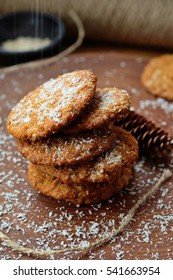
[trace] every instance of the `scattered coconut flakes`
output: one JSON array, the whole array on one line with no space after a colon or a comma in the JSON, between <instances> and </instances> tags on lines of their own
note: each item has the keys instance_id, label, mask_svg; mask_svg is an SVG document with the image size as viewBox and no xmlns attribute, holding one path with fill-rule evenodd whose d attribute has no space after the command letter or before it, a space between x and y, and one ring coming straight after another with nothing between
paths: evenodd
<instances>
[{"instance_id":1,"label":"scattered coconut flakes","mask_svg":"<svg viewBox=\"0 0 173 280\"><path fill-rule=\"evenodd\" d=\"M46 220L42 222L37 218L43 214L42 209L38 206L37 199L39 195L29 188L26 178L26 169L27 163L15 149L15 142L11 136L4 129L7 117L2 115L0 119L0 148L1 156L0 163L2 167L6 167L6 171L0 170L0 178L2 189L0 193L1 205L0 203L1 229L4 232L8 231L9 237L11 233L13 238L17 244L42 250L66 248L68 246L72 248L76 246L84 247L97 238L105 237L112 229L113 225L117 226L124 218L130 208L136 201L137 198L153 183L157 181L165 165L158 166L157 174L154 166L147 167L145 159L142 159L135 164L134 171L137 175L137 179L127 188L115 197L110 199L106 202L95 204L81 209L81 205L73 206L69 203L62 206L44 206L47 211L47 215L43 218ZM154 242L155 231L157 230L158 244L154 244L156 249L163 244L163 235L168 242L172 242L173 238L166 233L173 231L172 220L172 203L171 196L172 184L170 183L166 188L162 188L154 198L148 201L148 208L152 211L148 214L146 208L140 211L146 211L146 219L142 222L138 219L138 215L122 234L114 238L106 247L107 249L99 248L99 249L90 253L89 259L100 259L107 258L107 250L112 259L135 258L134 252L140 248L145 248L145 254L146 258L158 259L163 256L157 252L153 252L145 246ZM155 100L141 100L139 107L140 111L151 107L154 110L161 108L167 115L173 111L172 103L159 98ZM1 259L18 259L24 256L20 253L8 251L5 242L2 242L0 247ZM7 100L7 96L4 91L0 97L1 102L10 110L16 104L16 95L12 96L11 101ZM11 84L15 89L19 98L23 93L18 81L12 79ZM66 252L60 259L75 259L80 258L80 254ZM106 77L111 78L117 75L117 70L104 73ZM93 63L104 62L104 56L100 54ZM19 174L11 170L11 162L13 167L18 166ZM167 252L167 258L172 258L172 252L168 247ZM21 79L25 76L27 78L24 72L20 71L18 74ZM126 245L130 245L131 250L126 252ZM81 58L75 62L80 65L83 59ZM5 75L0 74L0 80L5 79ZM56 259L56 255L51 254L50 259ZM143 60L140 58L135 61L140 64ZM132 94L136 94L135 88L132 88ZM151 176L150 180L146 181L147 175ZM130 197L131 205L126 203ZM48 198L44 198L44 201L52 201ZM159 214L155 213L155 209L159 209ZM165 199L170 195L170 201ZM37 206L34 210L32 205ZM19 232L22 233L19 239ZM31 206L33 211L31 216ZM67 68L63 69L67 72ZM40 80L44 77L40 76ZM64 63L67 63L68 58Z\"/></svg>"}]
</instances>

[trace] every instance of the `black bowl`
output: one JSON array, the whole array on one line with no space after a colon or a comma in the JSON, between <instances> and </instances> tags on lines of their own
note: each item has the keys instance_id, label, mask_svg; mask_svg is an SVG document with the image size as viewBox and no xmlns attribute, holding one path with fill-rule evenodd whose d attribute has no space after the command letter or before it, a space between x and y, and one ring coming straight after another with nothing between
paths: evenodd
<instances>
[{"instance_id":1,"label":"black bowl","mask_svg":"<svg viewBox=\"0 0 173 280\"><path fill-rule=\"evenodd\" d=\"M41 13L33 12L17 12L0 17L0 65L11 65L25 62L46 57L51 56L61 51L62 41L65 38L66 28L63 22L59 17L55 17L51 15ZM21 36L23 37L42 38L48 38L52 41L46 46L40 48L36 50L18 51L9 51L1 48L1 44L6 41L17 38Z\"/></svg>"}]
</instances>

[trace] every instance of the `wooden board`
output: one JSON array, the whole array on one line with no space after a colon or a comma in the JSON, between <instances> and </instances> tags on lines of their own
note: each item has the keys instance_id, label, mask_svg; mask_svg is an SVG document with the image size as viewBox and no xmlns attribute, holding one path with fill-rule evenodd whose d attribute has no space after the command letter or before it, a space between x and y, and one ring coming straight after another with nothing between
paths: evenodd
<instances>
[{"instance_id":1,"label":"wooden board","mask_svg":"<svg viewBox=\"0 0 173 280\"><path fill-rule=\"evenodd\" d=\"M124 190L108 201L89 206L74 206L73 204L60 202L40 194L31 188L27 178L27 161L18 153L13 137L8 134L5 127L6 119L12 107L26 94L35 87L52 77L77 69L91 69L98 75L98 87L115 86L126 89L130 93L132 100L131 106L138 112L165 129L173 136L173 103L152 96L145 91L140 82L140 76L144 66L147 62L148 58L135 55L129 55L113 52L87 52L79 54L73 54L59 62L34 70L27 68L4 74L0 74L1 129L0 136L0 149L1 153L0 162L0 180L1 184L0 201L0 230L20 245L39 250L64 248L76 246L82 246L99 238L104 237L112 231L113 227L117 228L125 216L139 198L157 181L165 167L172 168L172 163L166 164L147 161L145 158L139 159L134 168L134 176L129 186ZM172 178L171 178L161 186L160 190L138 209L137 213L129 225L123 232L109 242L85 255L75 252L69 252L56 256L42 257L42 259L167 259L173 259L173 191ZM39 257L22 254L6 247L5 243L1 241L0 250L1 259L39 259Z\"/></svg>"}]
</instances>

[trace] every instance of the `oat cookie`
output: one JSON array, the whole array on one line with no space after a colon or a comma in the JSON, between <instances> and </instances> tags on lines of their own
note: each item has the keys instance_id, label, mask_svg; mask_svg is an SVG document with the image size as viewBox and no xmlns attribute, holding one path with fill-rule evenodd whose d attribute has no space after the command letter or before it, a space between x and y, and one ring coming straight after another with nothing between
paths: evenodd
<instances>
[{"instance_id":1,"label":"oat cookie","mask_svg":"<svg viewBox=\"0 0 173 280\"><path fill-rule=\"evenodd\" d=\"M109 183L100 183L81 185L74 184L72 187L66 184L60 183L57 178L43 172L41 170L37 165L30 164L28 171L28 177L30 182L33 187L45 195L50 196L56 199L71 202L75 204L89 204L99 202L107 199L111 197L118 192L123 188L127 186L132 175L132 166L129 166L122 169L120 176L117 176L112 183L108 184Z\"/></svg>"},{"instance_id":2,"label":"oat cookie","mask_svg":"<svg viewBox=\"0 0 173 280\"><path fill-rule=\"evenodd\" d=\"M75 133L84 130L88 130L96 128L101 126L102 125L115 118L117 114L121 112L122 113L128 109L129 109L130 105L130 97L128 93L124 90L119 89L114 87L110 88L97 89L94 97L91 103L90 104L79 117L72 122L67 128L65 127L64 131L67 133Z\"/></svg>"},{"instance_id":3,"label":"oat cookie","mask_svg":"<svg viewBox=\"0 0 173 280\"><path fill-rule=\"evenodd\" d=\"M12 110L7 121L7 129L16 139L25 139L34 140L40 137L45 137L60 130L78 116L83 109L87 106L94 96L96 84L96 76L91 72L87 70L82 70L58 76L56 79L51 79L25 96Z\"/></svg>"},{"instance_id":4,"label":"oat cookie","mask_svg":"<svg viewBox=\"0 0 173 280\"><path fill-rule=\"evenodd\" d=\"M35 164L49 165L53 166L60 165L76 164L83 161L90 160L95 156L100 154L110 147L114 140L114 136L113 125L106 126L90 131L85 131L78 134L72 135L64 135L59 133L52 135L48 136L47 138L43 138L36 141L24 141L18 140L17 143L18 150L30 161Z\"/></svg>"},{"instance_id":5,"label":"oat cookie","mask_svg":"<svg viewBox=\"0 0 173 280\"><path fill-rule=\"evenodd\" d=\"M152 94L169 100L173 100L173 55L165 54L167 55L162 55L162 56L151 59L144 69L141 78L143 86Z\"/></svg>"},{"instance_id":6,"label":"oat cookie","mask_svg":"<svg viewBox=\"0 0 173 280\"><path fill-rule=\"evenodd\" d=\"M130 132L128 132L121 128L115 126L114 131L115 135L115 139L113 145L107 151L96 157L90 161L75 165L63 166L57 166L57 167L41 165L39 167L42 171L47 173L56 178L61 182L68 185L73 184L96 183L105 182L109 182L114 181L114 179L123 167L129 165L131 166L137 158L138 154L138 146L137 142Z\"/></svg>"}]
</instances>

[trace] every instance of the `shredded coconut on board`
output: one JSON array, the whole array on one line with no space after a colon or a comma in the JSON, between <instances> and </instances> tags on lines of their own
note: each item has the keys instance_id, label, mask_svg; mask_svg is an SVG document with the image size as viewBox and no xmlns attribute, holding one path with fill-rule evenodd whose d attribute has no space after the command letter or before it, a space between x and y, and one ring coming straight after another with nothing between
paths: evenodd
<instances>
[{"instance_id":1,"label":"shredded coconut on board","mask_svg":"<svg viewBox=\"0 0 173 280\"><path fill-rule=\"evenodd\" d=\"M85 207L68 203L63 204L42 195L30 188L27 181L26 172L27 163L16 150L15 142L5 129L6 116L1 106L0 147L1 156L0 161L0 178L1 182L0 203L0 230L19 245L37 250L54 250L77 246L87 246L90 242L94 242L98 238L104 238L111 232L113 227L117 228L124 220L129 211L135 204L144 192L150 189L152 185L156 183L160 177L165 167L165 164L160 164L148 163L145 158L139 160L134 167L134 176L129 186L124 190L108 201ZM129 226L119 235L114 237L106 246L100 247L90 252L86 257L90 259L167 259L172 260L173 256L171 245L173 240L172 236L173 230L172 212L173 206L172 194L173 190L172 182L168 181L167 183L162 185L159 191L146 202L139 210ZM21 71L16 75L16 83L6 82L6 75L0 75L1 82L6 83L5 91L1 91L0 100L9 111L16 102L16 98L22 97L23 93L23 89L22 85L24 77L28 87L32 88L31 81L40 74L40 69L36 74L31 72L26 73ZM116 65L117 72L106 65L104 55L99 55L101 56L88 58L83 63L81 58L75 61L72 55L61 64L62 68L60 71L65 72L68 67L68 63L73 63L80 67L86 67L87 64L94 69L95 65L98 65L104 69L103 75L109 75L111 86L118 81L124 83L125 79L124 73L119 71L124 69L120 67L121 57ZM0 244L0 249L1 259L30 259L31 257L9 249L3 240ZM136 91L139 92L137 85L130 83L129 87L135 89L135 98L139 96L144 102L146 111L149 112L150 109L149 103L157 104L157 108L151 108L154 113L159 106L157 99L148 99L146 104L145 99L140 93L136 97ZM68 251L58 257L60 259L81 259L80 253ZM171 114L171 103L163 101L165 115ZM19 93L17 96L11 94L10 99L7 93L14 89L14 84ZM135 65L142 66L142 58L134 59ZM137 106L136 103L132 103L133 106L143 112L141 105ZM44 74L44 80L50 78L51 73ZM57 257L53 253L48 259L54 259ZM128 61L125 68L131 72ZM168 168L173 169L173 162L170 162Z\"/></svg>"}]
</instances>

